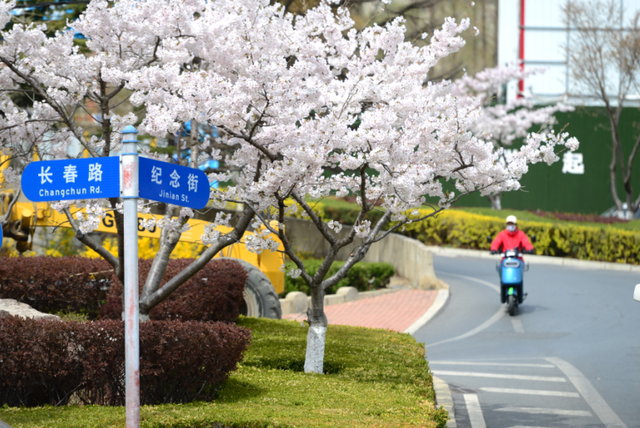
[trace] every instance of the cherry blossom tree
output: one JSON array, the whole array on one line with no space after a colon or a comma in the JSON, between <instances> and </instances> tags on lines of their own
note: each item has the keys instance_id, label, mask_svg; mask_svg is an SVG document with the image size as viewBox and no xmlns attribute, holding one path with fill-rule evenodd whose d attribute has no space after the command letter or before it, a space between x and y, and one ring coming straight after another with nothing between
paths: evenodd
<instances>
[{"instance_id":1,"label":"cherry blossom tree","mask_svg":"<svg viewBox=\"0 0 640 428\"><path fill-rule=\"evenodd\" d=\"M48 38L46 25L16 23L2 33L0 81L0 127L1 149L12 166L2 171L6 186L19 184L21 170L36 156L41 159L68 159L68 148L78 142L81 146L79 157L85 151L92 157L110 156L122 150L120 133L126 125L139 122L138 116L132 113L120 116L114 112L135 93L128 89L123 73L142 72L146 69L161 66L165 44L170 45L190 36L181 32L181 24L193 24L197 7L174 8L170 1L143 5L140 1L112 7L106 2L91 4L80 19L73 24L75 31L60 32ZM223 248L239 241L250 223L253 213L247 208L239 216L231 232L218 236L212 226L207 242L209 246L189 267L160 288L160 283L166 269L168 258L188 226L185 222L194 215L191 210L169 205L165 207L166 216L158 224L161 228L160 247L144 286L140 301L140 312L143 320L152 309L206 264ZM80 241L98 253L113 266L118 277L123 281L124 253L122 202L118 197L109 200L65 201L53 205L59 210L65 212ZM108 211L113 211L118 234L118 257L114 256L89 235ZM163 135L179 133L182 124L196 117L183 110L170 122L165 123ZM201 144L198 139L188 138L186 142L192 149L191 166L197 165L198 148L206 149L210 141ZM80 113L90 114L99 131L90 137L83 128ZM9 12L15 3L11 2L0 2L2 27L10 21ZM87 37L87 51L82 51L73 40L77 30ZM214 225L229 225L230 216L219 214ZM188 68L196 59L192 57L176 64ZM163 16L170 16L175 20L159 26ZM140 205L140 212L149 212L150 203ZM112 78L117 73L122 78ZM176 105L176 113L182 107ZM146 156L155 156L147 151Z\"/></svg>"},{"instance_id":2,"label":"cherry blossom tree","mask_svg":"<svg viewBox=\"0 0 640 428\"><path fill-rule=\"evenodd\" d=\"M549 132L557 122L553 113L560 112L573 111L574 107L561 103L557 103L544 106L536 106L533 97L527 93L522 93L511 99L504 99L504 88L511 82L520 80L545 71L541 69L528 69L524 70L517 64L512 64L508 66L486 69L473 76L465 76L455 81L455 88L454 93L461 97L461 103L473 105L479 101L481 105L479 118L469 128L477 137L492 142L502 164L508 165L511 161L512 147L515 140L526 137L533 127L538 127L537 132ZM501 210L501 192L492 192L487 195L493 209Z\"/></svg>"},{"instance_id":3,"label":"cherry blossom tree","mask_svg":"<svg viewBox=\"0 0 640 428\"><path fill-rule=\"evenodd\" d=\"M194 119L225 132L234 152L214 152L213 156L238 170L231 186L210 191L213 206L223 206L226 201L242 202L244 210L232 232L222 236L214 227L230 220L221 214L201 238L208 248L192 265L159 289L159 279L191 211L169 209L162 223L161 247L141 297L141 314L145 314L225 246L237 241L251 224L254 231L244 240L248 248L257 252L277 249L277 243L267 235L275 232L283 242L285 252L298 266L289 275L301 275L311 288L312 305L308 312L309 330L305 371L322 373L327 320L323 309L324 290L338 282L372 245L409 221L420 220L415 211L429 195L441 201L430 215L434 215L468 192L492 193L517 189L529 163L556 161L559 147L577 148L577 141L564 134L530 134L506 167L492 144L469 131L482 115L481 102L461 101L450 82L428 83L427 73L439 60L465 46L461 33L467 30L470 22L446 19L441 30L434 31L429 44L418 48L405 39L402 18L357 32L347 10L327 0L298 17L285 13L282 6L265 0L187 0L179 3L166 0L122 0L112 3L94 0L73 27L87 37L88 54L79 53L66 32L47 39L38 27L15 26L2 35L0 82L2 86L2 140L6 147L47 146L50 156L65 157L64 147L75 137L92 156L106 156L119 149L119 129L140 119L139 130L158 137L177 132L184 122ZM331 246L316 275L310 276L283 232L284 215L295 210L303 211ZM324 222L309 200L335 195L356 194L360 210L354 229L343 239L335 234L342 227L337 221ZM122 261L112 257L87 235L107 209L118 211L120 200L74 202L86 208L86 214L72 219L68 204L60 204L77 227L80 239L120 269ZM102 136L86 138L72 116L90 100L102 108ZM145 113L139 117L113 115L111 102L118 91L127 91L131 103ZM324 278L340 249L358 239L359 243L341 269L333 276ZM10 91L27 91L35 97L31 112L17 109L8 95ZM377 205L384 213L373 223L367 216ZM229 173L211 173L210 180L228 181ZM442 185L448 180L457 190L447 192Z\"/></svg>"}]
</instances>

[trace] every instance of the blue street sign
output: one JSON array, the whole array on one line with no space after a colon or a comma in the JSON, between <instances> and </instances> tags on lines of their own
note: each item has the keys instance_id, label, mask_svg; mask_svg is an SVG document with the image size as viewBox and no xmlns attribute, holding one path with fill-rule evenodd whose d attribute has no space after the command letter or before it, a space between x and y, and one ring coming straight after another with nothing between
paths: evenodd
<instances>
[{"instance_id":1,"label":"blue street sign","mask_svg":"<svg viewBox=\"0 0 640 428\"><path fill-rule=\"evenodd\" d=\"M48 201L90 199L120 197L120 176L119 157L103 157L101 158L87 158L66 160L39 161L30 163L24 170L21 181L22 190L28 199L35 202Z\"/></svg>"},{"instance_id":2,"label":"blue street sign","mask_svg":"<svg viewBox=\"0 0 640 428\"><path fill-rule=\"evenodd\" d=\"M139 197L147 199L197 209L203 208L208 204L210 193L209 182L205 173L197 169L172 164L147 158L139 157Z\"/></svg>"}]
</instances>

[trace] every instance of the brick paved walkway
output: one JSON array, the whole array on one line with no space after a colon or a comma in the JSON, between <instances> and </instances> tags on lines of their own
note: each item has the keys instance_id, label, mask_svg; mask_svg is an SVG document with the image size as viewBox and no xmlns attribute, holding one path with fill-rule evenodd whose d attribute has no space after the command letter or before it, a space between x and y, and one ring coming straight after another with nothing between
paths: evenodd
<instances>
[{"instance_id":1,"label":"brick paved walkway","mask_svg":"<svg viewBox=\"0 0 640 428\"><path fill-rule=\"evenodd\" d=\"M402 290L397 292L384 295L336 305L326 306L325 311L329 324L338 325L346 325L388 329L403 332L422 316L433 304L438 294L438 290ZM291 314L283 316L283 318L301 321L306 319L306 314Z\"/></svg>"}]
</instances>

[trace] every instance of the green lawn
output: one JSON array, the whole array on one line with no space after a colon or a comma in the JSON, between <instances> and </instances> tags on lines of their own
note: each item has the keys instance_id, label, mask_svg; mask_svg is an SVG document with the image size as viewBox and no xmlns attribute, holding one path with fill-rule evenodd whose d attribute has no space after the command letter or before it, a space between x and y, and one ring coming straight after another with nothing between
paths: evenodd
<instances>
[{"instance_id":1,"label":"green lawn","mask_svg":"<svg viewBox=\"0 0 640 428\"><path fill-rule=\"evenodd\" d=\"M351 427L444 427L447 412L435 409L431 375L424 354L424 346L415 342L410 335L375 329L341 326L328 326L324 376L302 373L307 328L298 322L249 318L241 318L238 323L251 329L254 337L243 362L222 388L217 399L209 403L193 403L185 405L144 406L141 410L142 427ZM124 408L66 406L37 408L0 408L0 417L15 428L38 427L123 427L125 418Z\"/></svg>"}]
</instances>

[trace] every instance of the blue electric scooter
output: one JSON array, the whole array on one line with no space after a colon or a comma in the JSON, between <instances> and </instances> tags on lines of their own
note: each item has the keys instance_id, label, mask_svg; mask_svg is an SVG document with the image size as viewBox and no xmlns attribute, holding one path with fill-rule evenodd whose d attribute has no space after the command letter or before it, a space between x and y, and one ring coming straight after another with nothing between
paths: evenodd
<instances>
[{"instance_id":1,"label":"blue electric scooter","mask_svg":"<svg viewBox=\"0 0 640 428\"><path fill-rule=\"evenodd\" d=\"M523 290L523 272L528 271L529 265L520 259L523 255L516 249L506 251L502 254L503 260L496 265L496 269L500 275L501 293L501 302L507 304L508 311L509 315L513 316L518 308L518 305L522 304L527 295Z\"/></svg>"},{"instance_id":2,"label":"blue electric scooter","mask_svg":"<svg viewBox=\"0 0 640 428\"><path fill-rule=\"evenodd\" d=\"M501 292L501 303L504 304L506 303L509 314L513 317L517 309L518 305L522 304L527 295L523 290L523 273L529 269L529 265L522 260L523 255L517 247L506 251L500 255L504 258L496 264L496 269L500 276ZM532 243L536 243L536 237L534 234L531 238ZM488 243L492 242L491 237L488 237Z\"/></svg>"}]
</instances>

